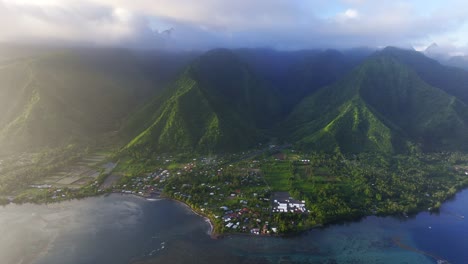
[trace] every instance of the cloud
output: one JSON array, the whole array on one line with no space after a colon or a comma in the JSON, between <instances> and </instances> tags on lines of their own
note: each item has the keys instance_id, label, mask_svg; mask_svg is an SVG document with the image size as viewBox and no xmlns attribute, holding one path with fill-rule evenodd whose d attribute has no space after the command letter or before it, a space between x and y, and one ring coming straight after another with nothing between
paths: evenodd
<instances>
[{"instance_id":1,"label":"cloud","mask_svg":"<svg viewBox=\"0 0 468 264\"><path fill-rule=\"evenodd\" d=\"M33 2L22 1L18 2L4 1L0 3L0 28L2 32L0 40L7 41L64 42L101 45L147 46L154 42L159 44L163 38L161 34L150 29L146 18L123 8L90 2L86 3L78 2L41 1Z\"/></svg>"},{"instance_id":2,"label":"cloud","mask_svg":"<svg viewBox=\"0 0 468 264\"><path fill-rule=\"evenodd\" d=\"M429 5L422 0L411 1L321 0L241 0L231 1L209 0L88 0L81 1L68 0L0 0L0 41L29 41L82 43L92 45L114 45L143 48L165 48L204 49L222 46L227 47L245 47L268 46L276 48L291 49L323 47L336 47L398 45L427 45L436 40L442 42L457 38L456 46L466 46L468 42L465 38L467 17L464 11L468 6L462 0L451 0L443 6ZM163 32L169 28L175 29L169 34Z\"/></svg>"},{"instance_id":3,"label":"cloud","mask_svg":"<svg viewBox=\"0 0 468 264\"><path fill-rule=\"evenodd\" d=\"M359 14L357 10L353 9L347 9L344 13L344 15L345 17L350 19L354 19L359 17Z\"/></svg>"}]
</instances>

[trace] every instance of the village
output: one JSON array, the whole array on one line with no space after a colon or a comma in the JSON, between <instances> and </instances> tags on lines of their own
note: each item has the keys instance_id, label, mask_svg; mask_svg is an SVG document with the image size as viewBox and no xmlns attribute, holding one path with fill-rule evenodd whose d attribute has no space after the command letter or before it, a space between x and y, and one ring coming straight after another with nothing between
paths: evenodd
<instances>
[{"instance_id":1,"label":"village","mask_svg":"<svg viewBox=\"0 0 468 264\"><path fill-rule=\"evenodd\" d=\"M194 188L193 183L183 183L177 187L171 184L166 186L166 181L171 182L171 173L167 170L162 169L144 177L133 178L129 183L113 188L113 192L138 195L151 200L163 194L187 204L195 210L211 219L223 233L249 233L258 235L263 234L271 234L278 233L278 229L276 223L272 222L272 213L288 213L303 214L307 212L305 201L298 201L293 199L287 192L273 193L266 189L255 192L248 191L244 188L232 190L228 187L234 187L232 182L224 182L219 185L202 183ZM255 173L252 173L243 178L242 184L254 184L256 190L261 185L255 184ZM179 176L182 174L175 174Z\"/></svg>"},{"instance_id":2,"label":"village","mask_svg":"<svg viewBox=\"0 0 468 264\"><path fill-rule=\"evenodd\" d=\"M245 233L259 235L282 234L285 225L280 226L278 222L281 218L273 216L277 214L293 214L298 215L297 220L306 217L309 212L306 208L306 201L294 199L288 192L277 192L269 186L261 171L261 167L265 161L253 158L239 161L238 157L226 157L222 158L204 157L192 158L189 162L175 164L170 157L162 157L161 167L141 176L122 178L119 183L104 191L138 195L151 200L160 195L183 202L190 206L194 211L207 217L211 220L217 233ZM237 160L234 162L226 162L231 160Z\"/></svg>"},{"instance_id":3,"label":"village","mask_svg":"<svg viewBox=\"0 0 468 264\"><path fill-rule=\"evenodd\" d=\"M448 164L455 156L421 156L418 160L411 160L395 157L395 161L401 165L401 174L388 174L381 164L375 162L375 157L363 155L359 157L349 157L316 153L308 154L301 153L289 148L277 148L269 146L267 151L255 151L233 155L213 157L186 157L182 160L175 157L159 157L157 165L151 172L140 176L124 177L110 191L136 194L150 199L159 195L180 201L188 205L196 212L209 218L214 226L214 231L219 234L232 233L242 233L260 235L285 234L340 221L357 219L365 215L398 215L407 216L415 213L422 209L436 210L441 201L454 194L456 189L433 183L434 178L425 176L439 174L439 167L430 163L435 160ZM466 169L459 166L450 171L444 171L444 176L436 179L441 182L466 181ZM407 168L417 168L424 172L409 182L400 176L407 172ZM390 180L399 183L392 187L386 183ZM412 191L417 186L427 186L417 192ZM400 199L403 193L408 200ZM418 199L418 203L407 202Z\"/></svg>"}]
</instances>

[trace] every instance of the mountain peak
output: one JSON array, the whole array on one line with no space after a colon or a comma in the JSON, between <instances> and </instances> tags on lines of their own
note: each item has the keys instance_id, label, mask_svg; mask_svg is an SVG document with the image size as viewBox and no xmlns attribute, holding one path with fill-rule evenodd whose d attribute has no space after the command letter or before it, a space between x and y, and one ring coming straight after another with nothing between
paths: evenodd
<instances>
[{"instance_id":1,"label":"mountain peak","mask_svg":"<svg viewBox=\"0 0 468 264\"><path fill-rule=\"evenodd\" d=\"M383 49L379 51L378 51L374 54L383 54L392 55L411 54L421 54L421 53L413 49L409 49L397 47L392 46L388 46Z\"/></svg>"},{"instance_id":2,"label":"mountain peak","mask_svg":"<svg viewBox=\"0 0 468 264\"><path fill-rule=\"evenodd\" d=\"M425 50L426 54L427 52L431 52L432 49L432 51L437 49L440 47L436 44L438 43L433 42L435 43L433 43L426 48Z\"/></svg>"},{"instance_id":3,"label":"mountain peak","mask_svg":"<svg viewBox=\"0 0 468 264\"><path fill-rule=\"evenodd\" d=\"M229 62L227 61L239 61L238 57L236 56L234 52L228 49L222 48L216 48L218 49L213 49L208 51L200 56L197 61L204 62L206 61L208 63L213 62L213 60Z\"/></svg>"}]
</instances>

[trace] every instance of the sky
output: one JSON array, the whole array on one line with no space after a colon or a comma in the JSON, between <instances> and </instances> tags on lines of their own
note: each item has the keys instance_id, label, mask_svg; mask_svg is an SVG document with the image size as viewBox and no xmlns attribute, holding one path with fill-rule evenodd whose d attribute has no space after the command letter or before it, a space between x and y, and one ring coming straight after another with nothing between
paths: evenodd
<instances>
[{"instance_id":1,"label":"sky","mask_svg":"<svg viewBox=\"0 0 468 264\"><path fill-rule=\"evenodd\" d=\"M412 47L421 50L433 43L438 43L439 50L452 54L468 54L468 1L460 0L446 0L442 1L428 0L282 0L0 0L0 42L57 43L99 46L119 46L144 49L172 49L195 50L219 47L235 48L244 47L265 47L284 50L319 48L381 47L386 46Z\"/></svg>"}]
</instances>

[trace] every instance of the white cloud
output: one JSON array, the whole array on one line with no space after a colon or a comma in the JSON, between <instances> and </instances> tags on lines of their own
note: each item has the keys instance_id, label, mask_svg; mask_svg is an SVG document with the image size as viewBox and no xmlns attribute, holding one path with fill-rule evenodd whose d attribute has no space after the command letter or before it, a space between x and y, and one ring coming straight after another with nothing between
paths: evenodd
<instances>
[{"instance_id":1,"label":"white cloud","mask_svg":"<svg viewBox=\"0 0 468 264\"><path fill-rule=\"evenodd\" d=\"M237 47L242 46L272 46L282 48L304 48L321 46L340 47L362 45L378 46L383 45L397 45L413 43L428 45L434 37L439 41L452 39L459 35L456 46L466 46L468 40L461 36L467 35L468 27L464 27L468 18L464 11L468 6L462 0L451 0L442 8L425 10L424 1L398 1L334 0L330 1L318 0L225 0L86 0L82 1L70 0L0 0L0 41L61 41L87 43L101 45L119 45L145 47L162 47L166 45L183 48L209 48L217 46ZM172 27L176 30L169 36L159 32ZM324 11L332 14L327 18L321 18Z\"/></svg>"},{"instance_id":2,"label":"white cloud","mask_svg":"<svg viewBox=\"0 0 468 264\"><path fill-rule=\"evenodd\" d=\"M359 17L359 14L357 10L353 9L347 9L344 13L345 16L350 19L354 19Z\"/></svg>"}]
</instances>

